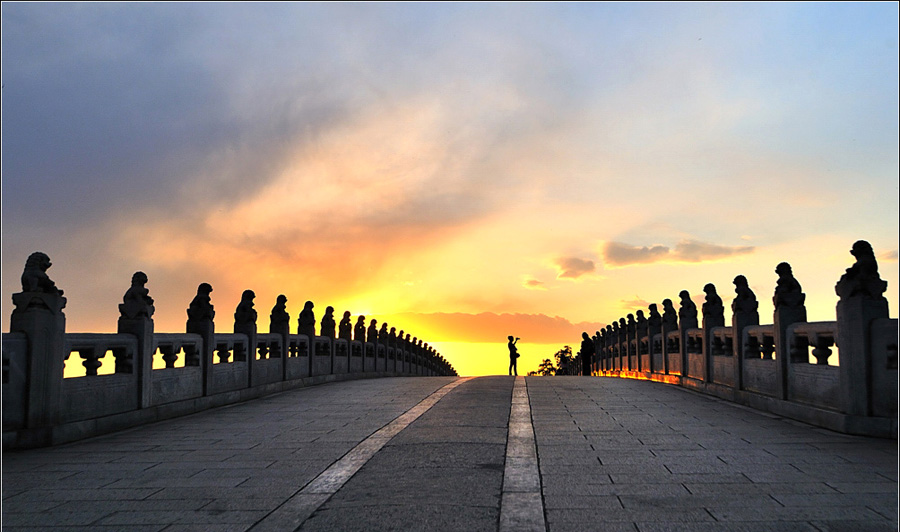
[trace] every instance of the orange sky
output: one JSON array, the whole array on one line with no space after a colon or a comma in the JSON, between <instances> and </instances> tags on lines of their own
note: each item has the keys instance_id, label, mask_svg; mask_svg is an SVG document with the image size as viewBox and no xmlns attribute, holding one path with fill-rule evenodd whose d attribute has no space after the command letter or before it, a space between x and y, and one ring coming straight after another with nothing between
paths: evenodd
<instances>
[{"instance_id":1,"label":"orange sky","mask_svg":"<svg viewBox=\"0 0 900 532\"><path fill-rule=\"evenodd\" d=\"M463 375L506 373L506 336L522 336L520 374L567 344L577 348L581 334L687 289L700 304L704 285L712 281L728 305L735 275L746 275L759 300L762 320L770 323L776 264L787 260L805 291L811 321L834 320L835 283L853 262L849 246L863 238L875 248L893 317L898 305L898 80L897 9L891 4L728 5L674 4L342 4L196 5L156 4L60 6L5 3L4 18L2 312L7 316L27 254L44 250L55 263L49 274L66 293L69 332L111 332L133 271L147 273L158 332L183 332L187 306L201 282L212 283L218 330L228 332L242 290L253 288L263 330L277 295L285 294L294 320L306 299L315 302L319 318L326 305L386 321L438 347Z\"/></svg>"}]
</instances>

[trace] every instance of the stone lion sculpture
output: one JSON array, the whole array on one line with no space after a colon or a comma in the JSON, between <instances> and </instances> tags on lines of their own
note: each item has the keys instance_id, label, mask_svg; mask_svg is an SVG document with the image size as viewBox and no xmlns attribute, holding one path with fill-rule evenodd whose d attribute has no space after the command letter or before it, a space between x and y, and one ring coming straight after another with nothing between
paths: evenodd
<instances>
[{"instance_id":1,"label":"stone lion sculpture","mask_svg":"<svg viewBox=\"0 0 900 532\"><path fill-rule=\"evenodd\" d=\"M277 297L276 302L270 313L270 327L288 327L289 323L290 317L286 309L287 297L282 294Z\"/></svg>"},{"instance_id":2,"label":"stone lion sculpture","mask_svg":"<svg viewBox=\"0 0 900 532\"><path fill-rule=\"evenodd\" d=\"M21 278L23 290L23 292L39 292L63 296L63 291L57 288L55 284L48 276L46 272L52 265L49 256L42 252L34 252L28 258Z\"/></svg>"},{"instance_id":3,"label":"stone lion sculpture","mask_svg":"<svg viewBox=\"0 0 900 532\"><path fill-rule=\"evenodd\" d=\"M214 308L211 302L210 294L214 290L209 283L201 283L198 287L197 294L190 304L187 310L189 321L213 320L215 315Z\"/></svg>"},{"instance_id":4,"label":"stone lion sculpture","mask_svg":"<svg viewBox=\"0 0 900 532\"><path fill-rule=\"evenodd\" d=\"M149 295L149 291L145 286L148 281L148 277L144 272L138 271L133 274L130 287L123 297L123 303L119 305L120 313L123 318L133 319L141 316L152 317L154 311L153 300Z\"/></svg>"},{"instance_id":5,"label":"stone lion sculpture","mask_svg":"<svg viewBox=\"0 0 900 532\"><path fill-rule=\"evenodd\" d=\"M255 293L251 290L245 290L242 294L241 300L237 307L234 315L235 323L238 324L255 324L258 316L254 306Z\"/></svg>"},{"instance_id":6,"label":"stone lion sculpture","mask_svg":"<svg viewBox=\"0 0 900 532\"><path fill-rule=\"evenodd\" d=\"M887 287L887 282L880 278L877 262L873 249L867 241L861 240L854 243L850 252L855 257L856 261L842 276L836 285L835 289L838 296L843 299L854 296L861 296L869 298L881 298Z\"/></svg>"},{"instance_id":7,"label":"stone lion sculpture","mask_svg":"<svg viewBox=\"0 0 900 532\"><path fill-rule=\"evenodd\" d=\"M778 276L775 292L773 298L773 303L776 309L782 306L791 307L800 307L804 305L805 300L805 296L799 283L793 275L791 265L785 261L777 265L775 272Z\"/></svg>"}]
</instances>

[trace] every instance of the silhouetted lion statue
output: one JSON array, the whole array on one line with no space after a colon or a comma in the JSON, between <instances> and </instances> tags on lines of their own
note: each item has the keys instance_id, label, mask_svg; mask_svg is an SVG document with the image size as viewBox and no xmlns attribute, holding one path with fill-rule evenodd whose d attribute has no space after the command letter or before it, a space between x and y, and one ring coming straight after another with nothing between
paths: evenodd
<instances>
[{"instance_id":1,"label":"silhouetted lion statue","mask_svg":"<svg viewBox=\"0 0 900 532\"><path fill-rule=\"evenodd\" d=\"M23 288L23 292L40 292L58 295L63 295L63 291L58 289L55 284L48 276L46 272L52 265L49 256L42 252L34 252L28 257L21 279Z\"/></svg>"}]
</instances>

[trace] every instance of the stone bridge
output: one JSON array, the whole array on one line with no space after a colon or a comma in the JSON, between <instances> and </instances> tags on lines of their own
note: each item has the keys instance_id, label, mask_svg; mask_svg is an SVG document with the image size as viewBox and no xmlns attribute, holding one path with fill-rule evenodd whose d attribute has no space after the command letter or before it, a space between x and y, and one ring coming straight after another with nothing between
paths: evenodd
<instances>
[{"instance_id":1,"label":"stone bridge","mask_svg":"<svg viewBox=\"0 0 900 532\"><path fill-rule=\"evenodd\" d=\"M822 429L681 388L653 381L596 377L502 377L447 377L350 380L297 389L99 437L52 447L3 453L2 530L139 531L503 531L892 531L897 530L897 440L848 435Z\"/></svg>"},{"instance_id":2,"label":"stone bridge","mask_svg":"<svg viewBox=\"0 0 900 532\"><path fill-rule=\"evenodd\" d=\"M790 276L778 280L774 325L760 325L753 296L738 278L731 327L725 327L721 301L709 284L701 326L687 297L676 320L669 315L628 316L582 344L583 376L459 378L450 363L419 339L358 318L355 328L348 311L338 325L329 306L317 329L311 301L299 316L294 334L281 295L270 313L268 333L258 332L253 291L246 290L234 314L233 333L216 332L210 286L202 283L189 307L185 333L155 333L146 275L136 272L122 302L116 334L66 334L63 294L48 277L49 257L35 252L25 267L22 292L15 294L10 333L3 334L2 530L216 531L373 530L631 531L718 530L897 530L897 319L889 319L876 264L863 253L837 284L839 300L835 322L807 323L799 284ZM83 360L84 375L64 379L63 363L75 353ZM115 362L110 373L98 371L107 356ZM828 363L832 347L838 347L838 365Z\"/></svg>"}]
</instances>

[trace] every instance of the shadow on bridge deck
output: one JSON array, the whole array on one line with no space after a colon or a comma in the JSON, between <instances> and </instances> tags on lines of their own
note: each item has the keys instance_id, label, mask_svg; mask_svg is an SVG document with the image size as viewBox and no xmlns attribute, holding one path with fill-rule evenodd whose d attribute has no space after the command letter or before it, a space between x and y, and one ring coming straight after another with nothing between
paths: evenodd
<instances>
[{"instance_id":1,"label":"shadow on bridge deck","mask_svg":"<svg viewBox=\"0 0 900 532\"><path fill-rule=\"evenodd\" d=\"M653 382L589 377L519 377L526 386L537 453L508 454L508 432L514 377L479 377L460 384L395 434L391 433L371 457L360 461L356 473L325 498L308 518L293 510L302 489L376 433L456 379L452 377L384 379L342 382L302 389L55 448L3 453L3 530L127 530L131 531L246 530L498 530L505 493L511 489L509 467L533 460L540 473L541 530L849 530L897 530L897 442L838 434Z\"/></svg>"}]
</instances>

